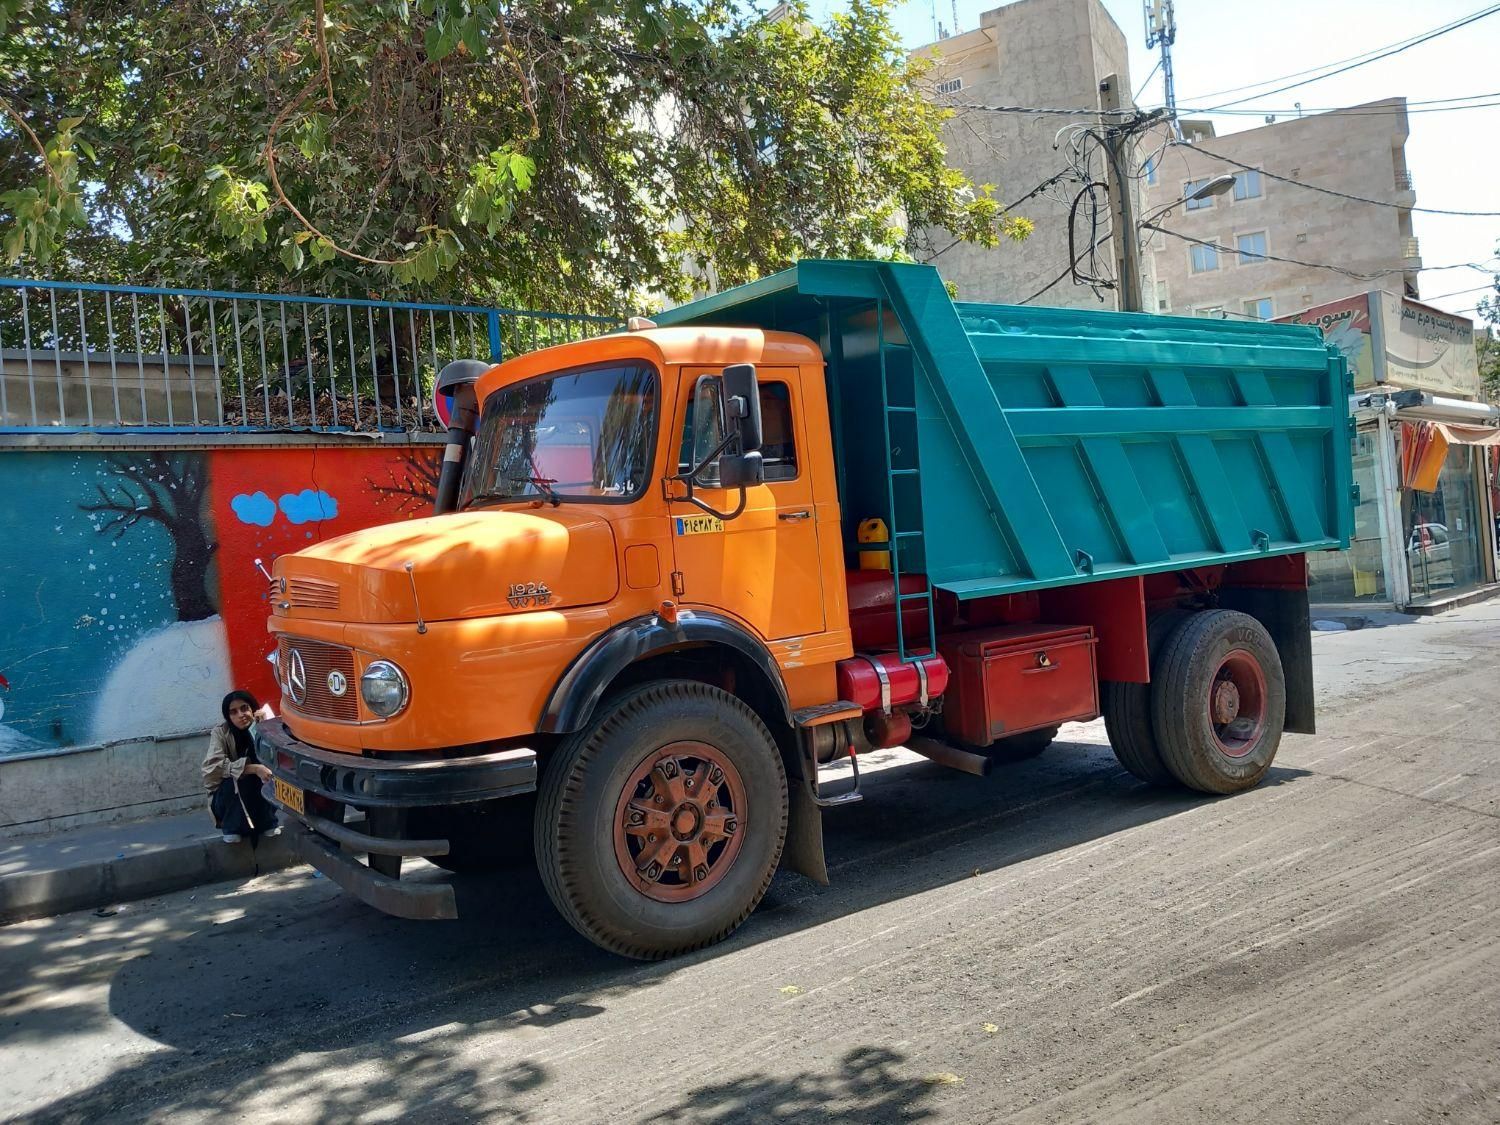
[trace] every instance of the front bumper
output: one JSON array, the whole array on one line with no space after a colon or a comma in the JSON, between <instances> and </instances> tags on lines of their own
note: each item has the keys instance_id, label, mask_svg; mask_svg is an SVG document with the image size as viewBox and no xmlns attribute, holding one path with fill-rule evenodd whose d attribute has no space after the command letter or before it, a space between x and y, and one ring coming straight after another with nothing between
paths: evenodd
<instances>
[{"instance_id":1,"label":"front bumper","mask_svg":"<svg viewBox=\"0 0 1500 1125\"><path fill-rule=\"evenodd\" d=\"M537 772L536 752L519 748L460 758L403 760L371 759L323 750L299 741L281 720L268 720L257 726L257 754L280 780L333 802L340 818L345 803L367 809L367 830L310 812L295 812L276 799L273 782L265 784L264 793L283 813L290 847L300 858L364 902L394 916L416 919L457 918L453 888L446 883L403 883L399 877L404 857L447 855L450 847L448 839L418 839L405 835L406 809L478 802L535 791Z\"/></svg>"},{"instance_id":2,"label":"front bumper","mask_svg":"<svg viewBox=\"0 0 1500 1125\"><path fill-rule=\"evenodd\" d=\"M403 808L471 803L535 791L537 779L537 755L533 749L518 748L459 758L425 757L400 760L370 758L324 750L299 741L279 718L258 724L258 756L284 781L327 798L365 808Z\"/></svg>"}]
</instances>

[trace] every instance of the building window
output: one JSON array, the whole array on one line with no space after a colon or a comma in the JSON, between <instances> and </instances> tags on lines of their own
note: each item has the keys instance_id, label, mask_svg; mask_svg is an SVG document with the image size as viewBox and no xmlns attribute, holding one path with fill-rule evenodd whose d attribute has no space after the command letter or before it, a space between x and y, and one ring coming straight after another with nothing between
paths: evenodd
<instances>
[{"instance_id":1,"label":"building window","mask_svg":"<svg viewBox=\"0 0 1500 1125\"><path fill-rule=\"evenodd\" d=\"M1258 170L1245 170L1236 175L1233 196L1236 201L1243 201L1251 199L1260 198L1263 194L1262 176Z\"/></svg>"},{"instance_id":2,"label":"building window","mask_svg":"<svg viewBox=\"0 0 1500 1125\"><path fill-rule=\"evenodd\" d=\"M961 76L940 81L936 84L936 93L939 95L949 95L959 93L963 88L963 79Z\"/></svg>"},{"instance_id":3,"label":"building window","mask_svg":"<svg viewBox=\"0 0 1500 1125\"><path fill-rule=\"evenodd\" d=\"M1191 245L1190 250L1190 258L1191 272L1196 273L1218 270L1218 250L1216 246L1202 245Z\"/></svg>"},{"instance_id":4,"label":"building window","mask_svg":"<svg viewBox=\"0 0 1500 1125\"><path fill-rule=\"evenodd\" d=\"M1238 263L1243 266L1257 264L1265 260L1267 252L1267 244L1266 231L1237 235L1236 241L1239 254Z\"/></svg>"},{"instance_id":5,"label":"building window","mask_svg":"<svg viewBox=\"0 0 1500 1125\"><path fill-rule=\"evenodd\" d=\"M1185 206L1187 211L1193 211L1212 208L1214 203L1214 197L1211 195L1200 198L1187 198ZM1190 181L1184 185L1183 194L1185 198L1191 196L1210 182L1209 177Z\"/></svg>"},{"instance_id":6,"label":"building window","mask_svg":"<svg viewBox=\"0 0 1500 1125\"><path fill-rule=\"evenodd\" d=\"M1158 281L1156 286L1157 302L1157 311L1163 313L1169 312L1171 308L1169 285L1164 281Z\"/></svg>"},{"instance_id":7,"label":"building window","mask_svg":"<svg viewBox=\"0 0 1500 1125\"><path fill-rule=\"evenodd\" d=\"M1146 160L1143 170L1146 182L1150 186L1156 186L1159 180L1159 173L1160 153L1155 153Z\"/></svg>"},{"instance_id":8,"label":"building window","mask_svg":"<svg viewBox=\"0 0 1500 1125\"><path fill-rule=\"evenodd\" d=\"M1260 320L1270 320L1273 315L1273 301L1271 297L1245 300L1243 310L1245 314Z\"/></svg>"}]
</instances>

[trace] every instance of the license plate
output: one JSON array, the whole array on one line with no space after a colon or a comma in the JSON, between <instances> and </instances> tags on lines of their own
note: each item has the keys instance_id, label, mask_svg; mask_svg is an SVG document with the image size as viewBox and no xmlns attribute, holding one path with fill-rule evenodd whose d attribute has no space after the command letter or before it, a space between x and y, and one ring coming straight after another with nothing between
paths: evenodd
<instances>
[{"instance_id":1,"label":"license plate","mask_svg":"<svg viewBox=\"0 0 1500 1125\"><path fill-rule=\"evenodd\" d=\"M305 815L304 794L302 790L276 777L274 781L274 791L276 799L282 806L295 813L301 815Z\"/></svg>"}]
</instances>

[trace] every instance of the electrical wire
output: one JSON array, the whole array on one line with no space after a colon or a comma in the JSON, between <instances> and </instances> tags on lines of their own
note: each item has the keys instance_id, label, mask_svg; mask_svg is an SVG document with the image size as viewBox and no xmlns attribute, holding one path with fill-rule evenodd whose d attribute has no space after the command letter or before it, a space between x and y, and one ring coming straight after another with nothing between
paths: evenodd
<instances>
[{"instance_id":1,"label":"electrical wire","mask_svg":"<svg viewBox=\"0 0 1500 1125\"><path fill-rule=\"evenodd\" d=\"M1224 103L1214 109L1222 109L1242 104L1258 97L1264 97L1283 92L1323 80L1401 53L1411 48L1466 26L1500 11L1500 4L1495 4L1460 19L1360 60L1352 62L1314 77Z\"/></svg>"},{"instance_id":2,"label":"electrical wire","mask_svg":"<svg viewBox=\"0 0 1500 1125\"><path fill-rule=\"evenodd\" d=\"M1421 33L1398 42L1375 48L1350 57L1321 64L1304 70L1283 75L1249 84L1193 96L1190 100L1201 101L1254 89L1274 83L1304 77L1330 68L1360 61L1389 51L1411 45L1436 31L1447 29L1449 25L1444 25L1440 28Z\"/></svg>"},{"instance_id":3,"label":"electrical wire","mask_svg":"<svg viewBox=\"0 0 1500 1125\"><path fill-rule=\"evenodd\" d=\"M1359 196L1299 180L1263 169L1208 149L1199 143L1174 142L1174 146L1180 144L1185 147L1244 170L1257 172L1266 178L1355 202L1428 214L1467 217L1500 217L1500 212L1463 211L1420 207L1405 207L1400 204Z\"/></svg>"},{"instance_id":4,"label":"electrical wire","mask_svg":"<svg viewBox=\"0 0 1500 1125\"><path fill-rule=\"evenodd\" d=\"M1325 263L1319 263L1282 257L1267 253L1244 254L1256 260L1267 260L1334 272L1362 282L1373 281L1394 274L1417 272L1403 267L1397 267L1372 273L1364 273ZM1220 254L1241 255L1240 250L1183 234L1150 222L1140 224L1145 229L1153 230L1189 243L1207 247ZM1491 273L1491 267L1471 262L1440 266L1423 266L1421 272L1469 268Z\"/></svg>"},{"instance_id":5,"label":"electrical wire","mask_svg":"<svg viewBox=\"0 0 1500 1125\"><path fill-rule=\"evenodd\" d=\"M1343 116L1348 117L1391 116L1393 107L1377 108L1368 105L1319 109L1275 107L1251 107L1241 108L1195 107L1179 104L1178 117L1211 114L1230 116L1288 116L1299 113L1308 116ZM1103 110L1097 107L1053 107L947 102L939 102L943 108L976 112L1008 114L1039 117L1052 116L1103 118L1118 118L1136 111L1124 110ZM1500 91L1489 101L1473 101L1468 104L1431 105L1405 109L1408 114L1455 112L1500 107Z\"/></svg>"},{"instance_id":6,"label":"electrical wire","mask_svg":"<svg viewBox=\"0 0 1500 1125\"><path fill-rule=\"evenodd\" d=\"M1455 296L1464 295L1475 292L1491 290L1495 288L1495 283L1488 283L1486 284L1433 296L1420 298L1423 301L1427 301L1440 300Z\"/></svg>"},{"instance_id":7,"label":"electrical wire","mask_svg":"<svg viewBox=\"0 0 1500 1125\"><path fill-rule=\"evenodd\" d=\"M1001 214L1007 214L1023 203L1041 193L1070 174L1072 168L1066 168L1043 181L1002 209ZM923 263L929 263L948 251L961 242L962 238L954 238L951 242L925 259Z\"/></svg>"},{"instance_id":8,"label":"electrical wire","mask_svg":"<svg viewBox=\"0 0 1500 1125\"><path fill-rule=\"evenodd\" d=\"M1159 57L1156 63L1139 86L1132 98L1132 102L1138 102L1140 95L1145 89L1152 79L1161 68L1163 62Z\"/></svg>"},{"instance_id":9,"label":"electrical wire","mask_svg":"<svg viewBox=\"0 0 1500 1125\"><path fill-rule=\"evenodd\" d=\"M1022 305L1027 305L1049 291L1070 276L1083 256L1097 249L1098 243L1097 241L1094 246L1090 247L1067 265L1060 274L1037 291L1015 304ZM1110 236L1107 234L1098 241L1105 241Z\"/></svg>"}]
</instances>

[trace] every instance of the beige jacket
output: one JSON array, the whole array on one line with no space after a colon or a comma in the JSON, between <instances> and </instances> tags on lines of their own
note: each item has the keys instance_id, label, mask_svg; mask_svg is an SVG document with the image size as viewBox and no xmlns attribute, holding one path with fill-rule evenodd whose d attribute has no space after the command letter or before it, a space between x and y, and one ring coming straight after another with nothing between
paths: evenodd
<instances>
[{"instance_id":1,"label":"beige jacket","mask_svg":"<svg viewBox=\"0 0 1500 1125\"><path fill-rule=\"evenodd\" d=\"M211 795L225 778L239 779L248 760L239 754L235 741L227 723L221 723L210 731L209 748L201 767L205 788Z\"/></svg>"}]
</instances>

